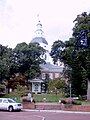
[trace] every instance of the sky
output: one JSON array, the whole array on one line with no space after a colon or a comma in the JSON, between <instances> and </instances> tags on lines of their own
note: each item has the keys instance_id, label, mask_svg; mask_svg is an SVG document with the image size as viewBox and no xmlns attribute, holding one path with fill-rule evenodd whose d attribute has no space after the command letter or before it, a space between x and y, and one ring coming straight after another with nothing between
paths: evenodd
<instances>
[{"instance_id":1,"label":"sky","mask_svg":"<svg viewBox=\"0 0 90 120\"><path fill-rule=\"evenodd\" d=\"M0 0L0 44L13 48L18 44L23 42L30 43L33 37L34 33L36 29L36 25L39 19L41 19L40 20L42 24L42 28L44 32L44 35L50 47L56 40L63 40L61 41L69 40L70 37L72 37L72 30L74 26L75 23L73 23L74 19L78 16L76 15L83 13L81 12L85 12L90 13L90 0ZM39 14L39 17L36 16Z\"/></svg>"}]
</instances>

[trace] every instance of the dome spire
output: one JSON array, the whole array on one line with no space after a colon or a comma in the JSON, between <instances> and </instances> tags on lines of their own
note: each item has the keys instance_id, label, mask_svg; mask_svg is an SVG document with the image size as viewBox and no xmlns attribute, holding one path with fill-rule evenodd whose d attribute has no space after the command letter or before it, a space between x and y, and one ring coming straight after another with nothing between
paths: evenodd
<instances>
[{"instance_id":1,"label":"dome spire","mask_svg":"<svg viewBox=\"0 0 90 120\"><path fill-rule=\"evenodd\" d=\"M36 29L35 34L32 40L31 41L31 42L35 42L39 43L41 47L43 47L46 51L45 55L42 56L43 60L44 58L47 63L49 60L49 48L48 43L43 35L42 26L41 21L40 23L39 15L37 15L38 21L38 23L36 25Z\"/></svg>"},{"instance_id":2,"label":"dome spire","mask_svg":"<svg viewBox=\"0 0 90 120\"><path fill-rule=\"evenodd\" d=\"M40 17L39 19L39 14L37 14L37 18L39 22Z\"/></svg>"},{"instance_id":3,"label":"dome spire","mask_svg":"<svg viewBox=\"0 0 90 120\"><path fill-rule=\"evenodd\" d=\"M39 18L39 14L37 14L38 20L38 22L36 26L36 32L35 30L36 37L43 37L43 33L44 33L42 29L42 25Z\"/></svg>"},{"instance_id":4,"label":"dome spire","mask_svg":"<svg viewBox=\"0 0 90 120\"><path fill-rule=\"evenodd\" d=\"M44 33L42 29L42 25L39 18L39 14L37 14L38 22L36 25L36 31L34 32L34 36L32 40L30 41L33 42L38 42L39 44L43 44L43 46L49 45L48 44L48 43L45 38L43 34Z\"/></svg>"}]
</instances>

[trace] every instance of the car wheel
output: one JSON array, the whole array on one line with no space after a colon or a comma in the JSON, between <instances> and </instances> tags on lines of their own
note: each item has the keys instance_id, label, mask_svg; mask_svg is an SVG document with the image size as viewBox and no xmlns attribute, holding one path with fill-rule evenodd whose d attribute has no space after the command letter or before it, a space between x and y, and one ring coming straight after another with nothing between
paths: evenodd
<instances>
[{"instance_id":1,"label":"car wheel","mask_svg":"<svg viewBox=\"0 0 90 120\"><path fill-rule=\"evenodd\" d=\"M10 113L11 112L13 111L13 107L11 106L10 105L8 109Z\"/></svg>"}]
</instances>

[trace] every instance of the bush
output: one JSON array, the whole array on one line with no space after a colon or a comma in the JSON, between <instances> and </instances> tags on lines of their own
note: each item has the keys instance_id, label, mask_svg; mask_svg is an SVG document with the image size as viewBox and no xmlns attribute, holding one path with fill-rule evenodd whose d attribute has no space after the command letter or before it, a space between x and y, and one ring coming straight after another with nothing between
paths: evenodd
<instances>
[{"instance_id":1,"label":"bush","mask_svg":"<svg viewBox=\"0 0 90 120\"><path fill-rule=\"evenodd\" d=\"M24 97L23 99L22 97L22 102L31 102L31 101L28 97ZM36 102L34 98L32 102L35 103Z\"/></svg>"},{"instance_id":2,"label":"bush","mask_svg":"<svg viewBox=\"0 0 90 120\"><path fill-rule=\"evenodd\" d=\"M4 84L0 84L0 91L1 93L4 92L5 88L5 85Z\"/></svg>"},{"instance_id":3,"label":"bush","mask_svg":"<svg viewBox=\"0 0 90 120\"><path fill-rule=\"evenodd\" d=\"M61 103L66 104L66 101L65 100L61 100Z\"/></svg>"},{"instance_id":4,"label":"bush","mask_svg":"<svg viewBox=\"0 0 90 120\"><path fill-rule=\"evenodd\" d=\"M76 101L72 104L78 105L82 105L82 102L80 101Z\"/></svg>"},{"instance_id":5,"label":"bush","mask_svg":"<svg viewBox=\"0 0 90 120\"><path fill-rule=\"evenodd\" d=\"M67 99L63 99L62 98L61 103L65 104L69 104L80 105L82 104L81 101L78 101L71 98L65 98Z\"/></svg>"},{"instance_id":6,"label":"bush","mask_svg":"<svg viewBox=\"0 0 90 120\"><path fill-rule=\"evenodd\" d=\"M14 92L13 92L9 94L13 97L21 97L29 95L27 94L30 93L30 90L26 90L28 89L24 86L18 85Z\"/></svg>"},{"instance_id":7,"label":"bush","mask_svg":"<svg viewBox=\"0 0 90 120\"><path fill-rule=\"evenodd\" d=\"M22 98L22 102L31 102L31 100L27 98Z\"/></svg>"}]
</instances>

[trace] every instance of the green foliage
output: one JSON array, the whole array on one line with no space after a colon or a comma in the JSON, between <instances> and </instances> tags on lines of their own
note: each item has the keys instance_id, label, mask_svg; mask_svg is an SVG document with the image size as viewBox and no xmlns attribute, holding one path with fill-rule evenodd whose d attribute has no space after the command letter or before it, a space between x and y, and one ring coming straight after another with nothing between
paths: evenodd
<instances>
[{"instance_id":1,"label":"green foliage","mask_svg":"<svg viewBox=\"0 0 90 120\"><path fill-rule=\"evenodd\" d=\"M60 78L56 78L54 79L49 81L49 91L56 92L56 89L58 93L59 92L64 93L65 91L66 86L67 86L64 80L61 80Z\"/></svg>"},{"instance_id":2,"label":"green foliage","mask_svg":"<svg viewBox=\"0 0 90 120\"><path fill-rule=\"evenodd\" d=\"M0 89L5 90L5 85L4 84L0 84Z\"/></svg>"},{"instance_id":3,"label":"green foliage","mask_svg":"<svg viewBox=\"0 0 90 120\"><path fill-rule=\"evenodd\" d=\"M2 82L2 80L9 77L10 76L9 73L10 67L9 66L10 54L12 50L13 49L11 49L6 46L4 46L0 45L0 82Z\"/></svg>"},{"instance_id":4,"label":"green foliage","mask_svg":"<svg viewBox=\"0 0 90 120\"><path fill-rule=\"evenodd\" d=\"M52 57L55 63L58 61L59 61L63 62L65 67L64 68L64 73L66 78L71 82L72 86L72 93L74 94L81 95L85 95L87 91L87 81L85 80L90 80L90 35L89 37L90 31L90 14L88 14L85 12L80 15L79 14L75 20L74 19L75 25L73 29L73 37L69 39L69 41L62 42L61 40L55 41L52 47L51 54ZM88 91L90 91L89 89Z\"/></svg>"},{"instance_id":5,"label":"green foliage","mask_svg":"<svg viewBox=\"0 0 90 120\"><path fill-rule=\"evenodd\" d=\"M82 105L82 102L80 101L75 101L74 104L77 105Z\"/></svg>"},{"instance_id":6,"label":"green foliage","mask_svg":"<svg viewBox=\"0 0 90 120\"><path fill-rule=\"evenodd\" d=\"M0 84L0 92L4 92L5 88L5 85L4 84Z\"/></svg>"},{"instance_id":7,"label":"green foliage","mask_svg":"<svg viewBox=\"0 0 90 120\"><path fill-rule=\"evenodd\" d=\"M15 88L14 92L10 93L9 96L13 98L16 97L16 98L19 97L27 96L29 92L32 92L26 88L28 87L20 86L22 85L17 85L16 90Z\"/></svg>"},{"instance_id":8,"label":"green foliage","mask_svg":"<svg viewBox=\"0 0 90 120\"><path fill-rule=\"evenodd\" d=\"M0 82L1 84L4 79L6 79L7 80L9 84L5 87L11 88L9 87L14 88L17 84L21 84L21 85L26 82L21 80L15 77L16 73L21 73L28 81L28 79L32 79L40 76L41 72L40 71L40 67L39 65L44 62L45 62L44 59L41 58L41 56L45 54L46 51L37 43L33 43L27 44L24 42L23 43L17 44L17 46L13 49L0 45Z\"/></svg>"},{"instance_id":9,"label":"green foliage","mask_svg":"<svg viewBox=\"0 0 90 120\"><path fill-rule=\"evenodd\" d=\"M15 55L15 59L13 60L18 64L13 64L16 65L17 65L17 73L18 71L22 73L28 78L33 79L31 78L35 78L39 76L40 76L40 69L39 64L43 63L44 61L45 60L41 59L41 55L44 55L45 51L38 43L31 43L28 45L24 43L21 43L19 44L15 47L13 51ZM14 71L14 68L13 69Z\"/></svg>"},{"instance_id":10,"label":"green foliage","mask_svg":"<svg viewBox=\"0 0 90 120\"><path fill-rule=\"evenodd\" d=\"M63 61L61 60L63 59L59 57L61 56L63 49L64 51L64 43L60 40L57 41L56 40L52 46L51 53L50 54L53 59L54 63L55 63L59 60Z\"/></svg>"},{"instance_id":11,"label":"green foliage","mask_svg":"<svg viewBox=\"0 0 90 120\"><path fill-rule=\"evenodd\" d=\"M18 85L22 85L23 86L27 85L26 78L24 75L20 74L19 73L17 77L17 75L14 76L9 80L8 87L9 88L15 89L17 86Z\"/></svg>"}]
</instances>

